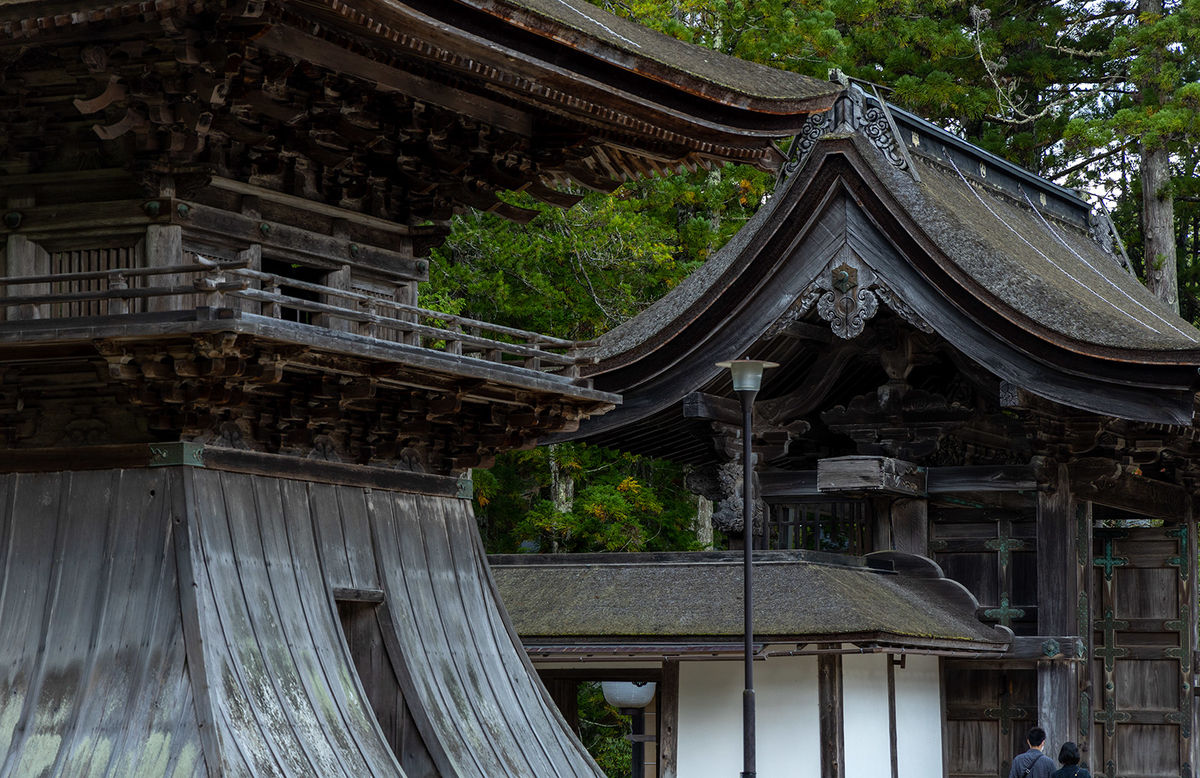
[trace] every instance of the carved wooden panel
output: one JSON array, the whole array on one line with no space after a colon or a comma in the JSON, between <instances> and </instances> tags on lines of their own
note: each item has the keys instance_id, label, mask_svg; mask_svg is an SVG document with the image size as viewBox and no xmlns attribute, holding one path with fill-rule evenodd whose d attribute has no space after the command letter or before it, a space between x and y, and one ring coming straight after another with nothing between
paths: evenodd
<instances>
[{"instance_id":1,"label":"carved wooden panel","mask_svg":"<svg viewBox=\"0 0 1200 778\"><path fill-rule=\"evenodd\" d=\"M1035 669L985 669L970 661L946 661L943 665L943 680L946 697L945 748L948 756L950 778L1007 778L1013 757L1025 750L1024 738L1027 731L1035 722L1037 711L1037 678Z\"/></svg>"},{"instance_id":2,"label":"carved wooden panel","mask_svg":"<svg viewBox=\"0 0 1200 778\"><path fill-rule=\"evenodd\" d=\"M1010 627L1018 635L1037 635L1037 611L1036 524L1031 511L999 510L938 505L930 508L930 553L949 577L960 582L969 589L980 603L979 616L985 621Z\"/></svg>"},{"instance_id":3,"label":"carved wooden panel","mask_svg":"<svg viewBox=\"0 0 1200 778\"><path fill-rule=\"evenodd\" d=\"M1096 527L1093 542L1093 650L1092 773L1105 778L1191 776L1192 700L1196 552L1188 523L1153 527Z\"/></svg>"}]
</instances>

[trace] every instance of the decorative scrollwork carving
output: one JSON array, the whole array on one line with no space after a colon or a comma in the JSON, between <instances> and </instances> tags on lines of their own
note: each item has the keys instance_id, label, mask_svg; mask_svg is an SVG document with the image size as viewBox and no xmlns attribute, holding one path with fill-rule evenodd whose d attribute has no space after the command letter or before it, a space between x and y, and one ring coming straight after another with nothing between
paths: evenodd
<instances>
[{"instance_id":1,"label":"decorative scrollwork carving","mask_svg":"<svg viewBox=\"0 0 1200 778\"><path fill-rule=\"evenodd\" d=\"M830 110L812 115L807 119L795 139L793 148L789 160L783 165L783 177L790 176L803 167L818 140L832 131L834 111Z\"/></svg>"},{"instance_id":2,"label":"decorative scrollwork carving","mask_svg":"<svg viewBox=\"0 0 1200 778\"><path fill-rule=\"evenodd\" d=\"M852 104L852 123L854 128L861 133L882 153L889 163L898 169L905 171L909 171L909 164L899 147L900 140L893 134L890 123L882 105L868 102L865 94L859 89L853 88L848 91Z\"/></svg>"}]
</instances>

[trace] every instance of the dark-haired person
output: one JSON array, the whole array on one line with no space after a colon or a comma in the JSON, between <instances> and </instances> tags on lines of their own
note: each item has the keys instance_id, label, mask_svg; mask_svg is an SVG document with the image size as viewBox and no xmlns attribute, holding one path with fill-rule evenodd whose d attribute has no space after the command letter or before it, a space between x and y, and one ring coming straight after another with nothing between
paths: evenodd
<instances>
[{"instance_id":1,"label":"dark-haired person","mask_svg":"<svg viewBox=\"0 0 1200 778\"><path fill-rule=\"evenodd\" d=\"M1035 726L1027 731L1026 741L1030 749L1013 760L1012 767L1009 774L1009 778L1052 778L1055 769L1053 761L1042 753L1046 738L1046 732L1041 727Z\"/></svg>"},{"instance_id":2,"label":"dark-haired person","mask_svg":"<svg viewBox=\"0 0 1200 778\"><path fill-rule=\"evenodd\" d=\"M1064 766L1053 774L1052 778L1091 778L1089 770L1079 767L1080 755L1077 745L1073 742L1069 741L1062 745L1057 760Z\"/></svg>"}]
</instances>

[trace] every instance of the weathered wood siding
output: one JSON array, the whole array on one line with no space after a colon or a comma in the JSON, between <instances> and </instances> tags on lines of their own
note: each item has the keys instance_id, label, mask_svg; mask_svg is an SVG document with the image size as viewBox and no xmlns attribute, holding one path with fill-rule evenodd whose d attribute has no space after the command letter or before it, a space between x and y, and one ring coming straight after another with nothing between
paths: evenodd
<instances>
[{"instance_id":1,"label":"weathered wood siding","mask_svg":"<svg viewBox=\"0 0 1200 778\"><path fill-rule=\"evenodd\" d=\"M507 625L480 547L469 502L199 468L164 468L0 476L0 774L6 776L350 776L475 778L600 777L600 773L554 708ZM358 606L370 619L342 619L337 598L347 593L379 601Z\"/></svg>"},{"instance_id":2,"label":"weathered wood siding","mask_svg":"<svg viewBox=\"0 0 1200 778\"><path fill-rule=\"evenodd\" d=\"M185 657L170 514L171 498L181 484L165 470L140 470L11 475L0 477L0 774L7 776L202 776L207 774Z\"/></svg>"}]
</instances>

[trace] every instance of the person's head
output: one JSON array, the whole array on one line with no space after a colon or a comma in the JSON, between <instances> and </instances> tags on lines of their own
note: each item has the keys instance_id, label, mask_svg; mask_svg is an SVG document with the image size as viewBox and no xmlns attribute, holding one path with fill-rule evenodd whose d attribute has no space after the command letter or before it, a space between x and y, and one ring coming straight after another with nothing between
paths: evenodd
<instances>
[{"instance_id":1,"label":"person's head","mask_svg":"<svg viewBox=\"0 0 1200 778\"><path fill-rule=\"evenodd\" d=\"M1031 748L1035 748L1039 749L1043 747L1046 739L1046 733L1044 729L1038 726L1034 726L1028 730L1026 738L1027 742Z\"/></svg>"},{"instance_id":2,"label":"person's head","mask_svg":"<svg viewBox=\"0 0 1200 778\"><path fill-rule=\"evenodd\" d=\"M1077 745L1073 742L1068 741L1063 744L1058 755L1058 761L1064 765L1078 765L1080 761L1080 755Z\"/></svg>"}]
</instances>

